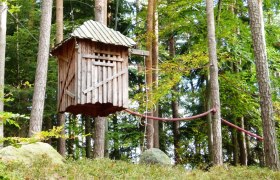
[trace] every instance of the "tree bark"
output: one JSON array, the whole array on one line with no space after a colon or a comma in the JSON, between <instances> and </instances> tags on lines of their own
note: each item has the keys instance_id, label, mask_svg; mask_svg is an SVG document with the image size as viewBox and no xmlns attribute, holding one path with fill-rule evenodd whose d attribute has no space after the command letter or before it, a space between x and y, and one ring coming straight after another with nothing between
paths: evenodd
<instances>
[{"instance_id":1,"label":"tree bark","mask_svg":"<svg viewBox=\"0 0 280 180\"><path fill-rule=\"evenodd\" d=\"M218 77L218 67L217 56L216 47L215 30L214 15L213 0L206 0L207 18L208 41L208 42L210 65L211 92L212 102L212 107L216 108L216 112L212 114L213 132L213 147L212 151L213 155L213 161L214 165L223 165L222 146L221 125L220 104L219 86Z\"/></svg>"},{"instance_id":2,"label":"tree bark","mask_svg":"<svg viewBox=\"0 0 280 180\"><path fill-rule=\"evenodd\" d=\"M180 130L179 132L180 123L179 121L175 121L172 126L173 132L174 153L175 159L175 164L180 164L180 160L179 149L180 147L179 142ZM172 117L175 118L179 118L179 109L178 98L174 94L178 91L177 89L177 85L175 85L172 89L172 100L171 104L172 112ZM170 59L174 58L175 54L176 54L175 45L175 40L173 35L171 35L171 37L169 39L169 55Z\"/></svg>"},{"instance_id":3,"label":"tree bark","mask_svg":"<svg viewBox=\"0 0 280 180\"><path fill-rule=\"evenodd\" d=\"M95 129L94 144L94 148L93 157L96 158L104 158L105 148L105 124L106 118L102 117L99 117L95 118Z\"/></svg>"},{"instance_id":4,"label":"tree bark","mask_svg":"<svg viewBox=\"0 0 280 180\"><path fill-rule=\"evenodd\" d=\"M91 152L92 150L91 141L92 139L90 133L91 135L91 124L92 124L91 120L92 120L91 118L86 116L85 119L85 134L87 135L86 138L86 156L87 158L91 158L92 156Z\"/></svg>"},{"instance_id":5,"label":"tree bark","mask_svg":"<svg viewBox=\"0 0 280 180\"><path fill-rule=\"evenodd\" d=\"M106 117L99 117L95 118L95 129L94 144L93 155L94 153L94 158L104 158L105 148L105 141L106 125L106 121L107 121ZM107 0L95 0L95 20L98 22L103 24L107 26Z\"/></svg>"},{"instance_id":6,"label":"tree bark","mask_svg":"<svg viewBox=\"0 0 280 180\"><path fill-rule=\"evenodd\" d=\"M240 151L240 164L246 166L247 166L247 150L245 138L245 133L243 132L239 132L238 135L238 140ZM245 129L244 126L244 117L240 117L242 118L238 118L239 124L241 128Z\"/></svg>"},{"instance_id":7,"label":"tree bark","mask_svg":"<svg viewBox=\"0 0 280 180\"><path fill-rule=\"evenodd\" d=\"M208 153L209 151L208 155L210 163L213 163L213 152L212 154L213 146L213 133L212 122L212 118L211 114L209 114L207 115L208 131ZM208 73L207 77L206 86L206 108L204 109L208 110L211 109L211 94L210 90L211 92L210 83L210 76Z\"/></svg>"},{"instance_id":8,"label":"tree bark","mask_svg":"<svg viewBox=\"0 0 280 180\"><path fill-rule=\"evenodd\" d=\"M40 132L42 129L43 112L44 108L45 98L46 86L48 66L49 53L50 43L51 19L52 15L52 5L53 1L51 0L47 0L49 1L42 1L42 10L40 26L40 27L39 50L37 60L37 64L35 80L34 91L32 103L32 108L30 120L29 135L30 136L37 132Z\"/></svg>"},{"instance_id":9,"label":"tree bark","mask_svg":"<svg viewBox=\"0 0 280 180\"><path fill-rule=\"evenodd\" d=\"M63 0L56 0L56 42L57 44L63 41Z\"/></svg>"},{"instance_id":10,"label":"tree bark","mask_svg":"<svg viewBox=\"0 0 280 180\"><path fill-rule=\"evenodd\" d=\"M57 44L63 41L63 0L56 0L56 44ZM63 156L65 156L66 150L66 142L65 138L58 138L57 146L58 150L59 153ZM65 123L65 114L63 113L59 113L58 116L58 126L63 126L61 133L61 136L64 136L65 134L65 127L64 129ZM58 68L59 70L59 67Z\"/></svg>"},{"instance_id":11,"label":"tree bark","mask_svg":"<svg viewBox=\"0 0 280 180\"><path fill-rule=\"evenodd\" d=\"M4 111L4 100L3 102L4 96L4 85L5 67L5 62L6 44L6 29L7 23L6 25L7 19L7 7L6 3L2 2L2 4L0 1L0 113ZM3 122L0 118L0 138L3 138L4 136L4 127ZM3 146L2 142L0 145L0 148L4 147Z\"/></svg>"},{"instance_id":12,"label":"tree bark","mask_svg":"<svg viewBox=\"0 0 280 180\"><path fill-rule=\"evenodd\" d=\"M264 25L262 11L262 0L248 0L249 11L251 32L253 41L254 52L256 65L257 77L259 89L260 97L261 115L263 127L264 144L265 164L268 167L275 170L280 170L280 165L277 144L275 128L275 124L273 114L273 110L271 94L270 82L268 66L267 59L266 47L264 29Z\"/></svg>"},{"instance_id":13,"label":"tree bark","mask_svg":"<svg viewBox=\"0 0 280 180\"><path fill-rule=\"evenodd\" d=\"M150 54L145 60L146 70L146 84L148 88L147 91L148 100L151 101L152 97L151 93L152 91L152 58L153 50L152 46L153 36L153 18L154 12L153 14L154 8L154 0L148 0L148 6L147 25L147 38L146 47ZM147 127L146 137L147 145L146 143L147 149L153 148L153 139L154 141L153 134L154 129L153 124L153 120L149 119L148 118ZM148 114L148 115L152 115L152 114L151 110Z\"/></svg>"},{"instance_id":14,"label":"tree bark","mask_svg":"<svg viewBox=\"0 0 280 180\"><path fill-rule=\"evenodd\" d=\"M154 27L153 32L154 30L153 47L152 45L153 49L152 48L153 54L152 60L153 76L152 74L153 87L157 88L158 86L158 48L158 21L157 4L157 0L154 0ZM154 148L159 148L159 121L156 121L155 119L153 126L154 124ZM154 116L158 117L158 103L156 103L155 108L153 114Z\"/></svg>"}]
</instances>

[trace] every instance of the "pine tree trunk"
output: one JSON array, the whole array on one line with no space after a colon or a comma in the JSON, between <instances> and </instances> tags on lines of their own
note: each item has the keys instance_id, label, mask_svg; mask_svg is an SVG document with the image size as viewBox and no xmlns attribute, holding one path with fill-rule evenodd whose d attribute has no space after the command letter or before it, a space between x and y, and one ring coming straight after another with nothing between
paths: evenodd
<instances>
[{"instance_id":1,"label":"pine tree trunk","mask_svg":"<svg viewBox=\"0 0 280 180\"><path fill-rule=\"evenodd\" d=\"M268 66L267 59L266 47L264 29L264 25L262 11L262 0L248 0L249 11L251 32L252 36L255 58L257 75L260 97L261 115L263 127L264 144L265 164L268 167L275 170L280 170L280 165L277 144L275 128L275 124L273 114L273 110L271 94L270 82Z\"/></svg>"},{"instance_id":2,"label":"pine tree trunk","mask_svg":"<svg viewBox=\"0 0 280 180\"><path fill-rule=\"evenodd\" d=\"M57 44L63 41L63 0L56 0L56 42Z\"/></svg>"},{"instance_id":3,"label":"pine tree trunk","mask_svg":"<svg viewBox=\"0 0 280 180\"><path fill-rule=\"evenodd\" d=\"M95 129L94 144L94 148L93 157L96 158L104 158L105 148L105 122L106 118L102 117L99 117L95 118Z\"/></svg>"},{"instance_id":4,"label":"pine tree trunk","mask_svg":"<svg viewBox=\"0 0 280 180\"><path fill-rule=\"evenodd\" d=\"M0 112L3 112L4 110L4 104L3 100L4 96L4 85L5 67L5 61L6 43L6 31L7 11L7 7L6 3L2 2L2 4L0 1ZM3 138L4 136L4 126L1 119L0 120L0 138ZM0 148L4 147L3 146L2 142L1 144L0 142Z\"/></svg>"},{"instance_id":5,"label":"pine tree trunk","mask_svg":"<svg viewBox=\"0 0 280 180\"><path fill-rule=\"evenodd\" d=\"M158 14L156 8L157 10L157 0L154 0L154 28L153 49L152 65L153 69L153 78L152 76L153 85L156 89L158 86ZM154 148L159 148L159 121L154 120ZM156 103L155 109L152 115L158 117L158 103Z\"/></svg>"},{"instance_id":6,"label":"pine tree trunk","mask_svg":"<svg viewBox=\"0 0 280 180\"><path fill-rule=\"evenodd\" d=\"M49 53L50 43L51 19L52 15L52 7L53 1L51 0L47 0L49 1L42 1L42 9L40 27L39 50L37 60L37 64L35 80L34 91L32 103L32 108L30 120L29 135L30 136L37 132L41 132L42 128L43 115L45 99L46 86L48 66Z\"/></svg>"},{"instance_id":7,"label":"pine tree trunk","mask_svg":"<svg viewBox=\"0 0 280 180\"><path fill-rule=\"evenodd\" d=\"M233 153L233 165L236 165L234 166L238 165L239 161L239 149L237 135L237 130L233 128L232 129L232 137ZM236 124L236 120L232 123L235 124Z\"/></svg>"},{"instance_id":8,"label":"pine tree trunk","mask_svg":"<svg viewBox=\"0 0 280 180\"><path fill-rule=\"evenodd\" d=\"M147 43L146 47L150 54L146 59L145 61L146 69L146 83L148 88L147 90L148 100L151 100L152 84L152 56L153 52L152 48L153 34L153 18L154 12L153 14L154 8L154 0L148 0L148 6L147 25ZM154 129L153 124L153 120L149 119L148 118L147 127L146 137L147 145L146 143L147 149L153 148L153 139L154 141L153 134ZM151 112L147 114L152 116L152 112Z\"/></svg>"},{"instance_id":9,"label":"pine tree trunk","mask_svg":"<svg viewBox=\"0 0 280 180\"><path fill-rule=\"evenodd\" d=\"M243 132L239 132L238 135L238 140L240 151L240 164L246 166L247 166L247 150L245 138L245 133ZM244 117L242 117L238 119L240 127L244 129L245 129L244 126Z\"/></svg>"},{"instance_id":10,"label":"pine tree trunk","mask_svg":"<svg viewBox=\"0 0 280 180\"><path fill-rule=\"evenodd\" d=\"M175 121L172 125L173 129L173 138L174 148L175 164L179 164L180 162L179 148L180 148L179 142L180 130L179 132L180 123L179 121ZM171 104L172 112L172 117L175 118L179 118L179 109L178 98L175 96L173 95L178 91L177 89L177 85L175 85L172 89L172 100ZM171 59L174 58L175 54L176 54L175 45L175 40L173 34L169 39L169 56Z\"/></svg>"},{"instance_id":11,"label":"pine tree trunk","mask_svg":"<svg viewBox=\"0 0 280 180\"><path fill-rule=\"evenodd\" d=\"M86 156L87 158L91 158L92 156L91 152L92 150L91 141L92 139L90 133L91 135L91 124L92 124L91 120L92 120L91 118L86 116L85 119L85 134L87 135L86 138Z\"/></svg>"},{"instance_id":12,"label":"pine tree trunk","mask_svg":"<svg viewBox=\"0 0 280 180\"><path fill-rule=\"evenodd\" d=\"M216 108L216 112L213 114L212 119L213 127L212 125L213 131L213 151L212 149L213 157L213 161L214 165L223 165L222 146L221 125L220 104L219 86L218 79L218 65L217 58L216 45L215 32L214 15L213 0L206 0L207 16L207 22L208 38L208 42L210 65L211 92L212 102L212 107Z\"/></svg>"},{"instance_id":13,"label":"pine tree trunk","mask_svg":"<svg viewBox=\"0 0 280 180\"><path fill-rule=\"evenodd\" d=\"M106 117L99 117L95 118L95 133L93 155L94 153L94 158L104 158L105 148L105 143L106 119L107 121ZM95 20L98 22L103 24L107 26L107 0L95 0Z\"/></svg>"},{"instance_id":14,"label":"pine tree trunk","mask_svg":"<svg viewBox=\"0 0 280 180\"><path fill-rule=\"evenodd\" d=\"M58 139L57 146L58 146L57 148L59 153L63 156L65 156L66 150L66 142L65 138L63 138L65 135L65 128L62 128L60 135L63 137L59 138ZM65 120L66 118L64 113L59 113L58 116L58 126L65 126Z\"/></svg>"},{"instance_id":15,"label":"pine tree trunk","mask_svg":"<svg viewBox=\"0 0 280 180\"><path fill-rule=\"evenodd\" d=\"M213 158L212 160L213 154L212 155L213 145L213 135L212 122L212 118L211 114L209 114L207 115L208 131L208 153L209 151L208 155L210 163L213 163ZM207 75L206 88L206 108L204 109L208 110L211 109L211 98L210 94L211 96L210 87L210 75Z\"/></svg>"}]
</instances>

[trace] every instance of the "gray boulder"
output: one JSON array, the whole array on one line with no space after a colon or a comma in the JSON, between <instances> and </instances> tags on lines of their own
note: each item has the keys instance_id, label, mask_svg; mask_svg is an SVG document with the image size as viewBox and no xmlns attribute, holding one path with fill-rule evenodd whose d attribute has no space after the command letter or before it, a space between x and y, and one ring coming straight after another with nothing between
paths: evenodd
<instances>
[{"instance_id":1,"label":"gray boulder","mask_svg":"<svg viewBox=\"0 0 280 180\"><path fill-rule=\"evenodd\" d=\"M21 147L17 148L13 146L8 146L0 150L0 160L4 162L9 162L14 161L21 162L25 164L30 165L35 161L38 159L43 158L48 158L49 160L52 164L61 165L64 163L64 158L50 145L46 143L38 142L35 143L27 144L22 145Z\"/></svg>"},{"instance_id":2,"label":"gray boulder","mask_svg":"<svg viewBox=\"0 0 280 180\"><path fill-rule=\"evenodd\" d=\"M140 155L140 159L139 163L142 164L154 164L167 165L171 165L171 161L169 157L162 151L159 149L155 148L151 148L142 153L141 157Z\"/></svg>"}]
</instances>

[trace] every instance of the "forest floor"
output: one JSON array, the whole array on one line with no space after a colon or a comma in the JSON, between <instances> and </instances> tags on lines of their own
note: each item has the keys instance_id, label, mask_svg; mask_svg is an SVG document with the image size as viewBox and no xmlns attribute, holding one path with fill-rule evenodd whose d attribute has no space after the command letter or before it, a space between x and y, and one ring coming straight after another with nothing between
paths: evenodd
<instances>
[{"instance_id":1,"label":"forest floor","mask_svg":"<svg viewBox=\"0 0 280 180\"><path fill-rule=\"evenodd\" d=\"M42 159L35 161L32 166L28 166L17 163L7 163L9 164L0 163L0 179L23 179L27 180L36 179L75 179L79 180L90 179L141 179L161 180L166 179L170 180L175 179L211 179L215 180L240 179L240 180L247 179L280 179L280 172L271 171L265 168L253 167L235 167L227 165L220 167L213 167L206 171L198 170L187 170L182 167L178 167L151 165L140 165L129 163L122 161L115 161L107 159L87 160L80 160L76 161L72 160L67 160L63 166L54 166L46 159L42 158Z\"/></svg>"}]
</instances>

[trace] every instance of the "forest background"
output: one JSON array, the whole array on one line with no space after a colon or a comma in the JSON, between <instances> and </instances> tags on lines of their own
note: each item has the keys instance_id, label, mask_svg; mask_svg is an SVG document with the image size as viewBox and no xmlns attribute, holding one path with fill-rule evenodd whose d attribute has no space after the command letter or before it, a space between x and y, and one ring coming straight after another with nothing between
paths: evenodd
<instances>
[{"instance_id":1,"label":"forest background","mask_svg":"<svg viewBox=\"0 0 280 180\"><path fill-rule=\"evenodd\" d=\"M206 5L204 1L197 0L185 1L163 1L157 2L158 21L159 63L158 71L159 77L158 86L153 92L151 103L145 103L145 66L143 57L130 56L129 80L131 104L140 112L145 112L146 106L150 108L158 103L158 115L164 117L173 117L175 111L181 116L189 116L205 112L208 108L209 89L208 84L208 62ZM222 117L257 134L262 135L262 125L260 115L260 105L249 22L247 3L243 1L221 0L215 3L215 11L217 50L219 65L219 76L221 107ZM33 0L18 0L10 2L7 24L7 34L5 78L5 111L22 114L30 116L35 75L39 32L41 3ZM203 166L211 161L209 149L209 125L207 117L193 121L177 123L159 122L159 148L174 158L174 162L194 167ZM107 139L106 156L113 159L132 160L136 161L145 142L143 120L125 113L118 113L109 117ZM277 139L279 140L280 100L280 22L279 11L280 3L276 0L268 0L263 3L267 51L271 82L274 113L276 124ZM147 3L140 1L135 2L118 0L108 2L108 26L134 39L137 43L139 49L145 49L146 31ZM264 165L264 154L262 142L248 136L243 137L242 134L233 129L226 126L222 126L223 157L224 161L235 165L244 162L244 157L248 165ZM66 119L66 134L70 137L66 141L67 155L77 159L85 156L92 158L91 154L86 153L86 148L92 148L92 144L87 144L85 134L94 135L93 124L86 131L86 122L93 123L94 119L82 116L76 117L69 115ZM85 21L94 18L94 3L90 0L70 0L64 2L64 31L65 37ZM46 97L43 126L43 130L48 130L57 125L57 64L55 58L50 58L49 63ZM16 127L12 124L5 124L5 136L28 137L29 119L20 118L15 119L21 128ZM53 12L51 46L55 46L55 14ZM57 147L57 139L53 138L47 142Z\"/></svg>"}]
</instances>

